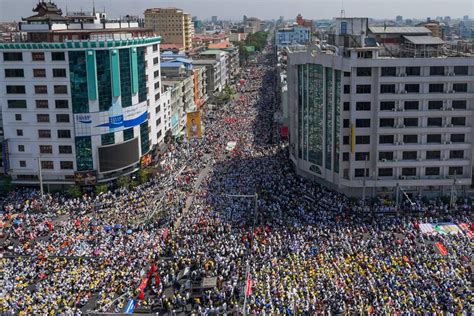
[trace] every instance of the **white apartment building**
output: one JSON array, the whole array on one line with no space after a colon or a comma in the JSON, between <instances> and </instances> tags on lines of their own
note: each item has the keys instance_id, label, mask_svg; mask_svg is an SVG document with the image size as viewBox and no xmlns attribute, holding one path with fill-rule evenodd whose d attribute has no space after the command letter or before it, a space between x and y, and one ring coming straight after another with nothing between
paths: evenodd
<instances>
[{"instance_id":1,"label":"white apartment building","mask_svg":"<svg viewBox=\"0 0 474 316\"><path fill-rule=\"evenodd\" d=\"M40 14L26 19L19 27L28 31L28 37L33 42L19 43L0 43L0 102L3 119L4 138L3 145L7 150L6 161L8 165L7 173L11 175L14 183L38 185L40 170L44 184L61 185L80 184L84 174L93 175L97 181L107 181L122 175L132 173L140 168L142 158L152 153L152 149L164 140L163 114L161 108L160 37L154 37L151 31L141 28L120 25L103 30L103 23L87 23L94 15L77 22L78 16L71 18L62 16L62 12L52 3L39 2L35 12L48 12L44 16ZM62 21L58 26L50 21ZM76 22L82 29L74 27Z\"/></svg>"},{"instance_id":2,"label":"white apartment building","mask_svg":"<svg viewBox=\"0 0 474 316\"><path fill-rule=\"evenodd\" d=\"M352 196L390 196L402 190L408 194L433 196L450 194L453 189L458 195L463 194L471 187L472 182L474 87L474 53L468 51L462 52L452 51L443 43L426 35L412 35L421 31L416 28L398 28L396 36L390 31L391 43L399 41L399 55L384 49L383 36L373 36L367 28L366 19L337 19L338 30L334 38L335 45L325 44L290 53L288 63L288 87L290 146L290 156L298 173Z\"/></svg>"}]
</instances>

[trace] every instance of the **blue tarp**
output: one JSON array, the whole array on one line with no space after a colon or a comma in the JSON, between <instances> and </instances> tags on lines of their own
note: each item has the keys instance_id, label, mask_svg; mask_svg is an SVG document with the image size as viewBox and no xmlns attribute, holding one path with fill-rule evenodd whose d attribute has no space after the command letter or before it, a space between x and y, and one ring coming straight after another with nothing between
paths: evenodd
<instances>
[{"instance_id":1,"label":"blue tarp","mask_svg":"<svg viewBox=\"0 0 474 316\"><path fill-rule=\"evenodd\" d=\"M133 314L135 308L136 302L135 300L131 299L127 304L124 310L124 313L131 314Z\"/></svg>"}]
</instances>

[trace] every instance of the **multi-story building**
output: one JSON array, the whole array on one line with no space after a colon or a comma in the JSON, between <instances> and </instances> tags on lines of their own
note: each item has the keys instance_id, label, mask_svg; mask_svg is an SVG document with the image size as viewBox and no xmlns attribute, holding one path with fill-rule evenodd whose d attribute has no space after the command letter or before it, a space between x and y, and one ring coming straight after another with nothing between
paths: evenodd
<instances>
[{"instance_id":1,"label":"multi-story building","mask_svg":"<svg viewBox=\"0 0 474 316\"><path fill-rule=\"evenodd\" d=\"M4 146L8 148L8 171L15 183L37 185L40 171L44 183L61 185L74 183L83 173L94 174L99 181L106 181L139 169L141 157L150 153L153 147L162 141L164 136L157 133L161 126L155 122L162 116L160 109L161 82L159 45L161 38L153 36L152 30L141 28L137 22L107 20L104 13L70 17L64 16L54 3L39 2L35 9L36 15L26 19L20 26L21 30L28 33L29 42L0 44L0 102L3 119L4 137Z\"/></svg>"},{"instance_id":2,"label":"multi-story building","mask_svg":"<svg viewBox=\"0 0 474 316\"><path fill-rule=\"evenodd\" d=\"M277 48L280 49L286 46L290 46L298 44L302 45L306 44L310 41L311 37L311 32L310 28L298 25L292 25L294 26L281 28L276 31L275 39Z\"/></svg>"},{"instance_id":3,"label":"multi-story building","mask_svg":"<svg viewBox=\"0 0 474 316\"><path fill-rule=\"evenodd\" d=\"M220 63L214 59L210 60L198 59L193 59L193 66L200 66L205 67L206 89L209 97L212 97L216 93L221 92L224 87L221 84L221 70Z\"/></svg>"},{"instance_id":4,"label":"multi-story building","mask_svg":"<svg viewBox=\"0 0 474 316\"><path fill-rule=\"evenodd\" d=\"M161 36L164 44L172 44L179 45L187 51L192 50L192 40L194 33L194 24L191 15L180 9L174 8L153 8L147 9L144 13L145 17L145 26L152 29L157 35Z\"/></svg>"},{"instance_id":5,"label":"multi-story building","mask_svg":"<svg viewBox=\"0 0 474 316\"><path fill-rule=\"evenodd\" d=\"M258 18L252 17L246 19L244 30L245 33L256 33L260 31L261 31L261 22Z\"/></svg>"},{"instance_id":6,"label":"multi-story building","mask_svg":"<svg viewBox=\"0 0 474 316\"><path fill-rule=\"evenodd\" d=\"M228 63L229 65L228 53L220 50L207 50L202 52L201 52L196 56L193 57L195 64L199 60L214 60L218 62L220 69L219 73L220 81L220 86L222 90L229 82L228 71Z\"/></svg>"},{"instance_id":7,"label":"multi-story building","mask_svg":"<svg viewBox=\"0 0 474 316\"><path fill-rule=\"evenodd\" d=\"M436 38L424 35L412 35L413 28L398 28L398 37L387 27L384 33L390 33L392 38L401 39L400 47L388 52L377 37L368 31L366 19L341 18L336 20L337 24L335 38L341 45L310 46L307 50L289 53L288 72L290 156L298 173L353 196L368 194L391 195L402 190L408 194L436 195L449 193L454 188L463 191L470 188L472 181L474 106L474 51L451 51ZM413 50L417 51L416 58L408 57Z\"/></svg>"}]
</instances>

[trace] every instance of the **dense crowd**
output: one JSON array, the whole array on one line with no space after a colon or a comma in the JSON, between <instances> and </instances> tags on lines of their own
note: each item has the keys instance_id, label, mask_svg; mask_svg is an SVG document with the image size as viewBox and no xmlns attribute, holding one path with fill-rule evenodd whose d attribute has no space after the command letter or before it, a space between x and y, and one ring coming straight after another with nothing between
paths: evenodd
<instances>
[{"instance_id":1,"label":"dense crowd","mask_svg":"<svg viewBox=\"0 0 474 316\"><path fill-rule=\"evenodd\" d=\"M68 199L61 195L47 194L42 200L36 191L18 190L3 201L1 236L2 257L0 267L3 277L0 289L0 312L35 314L83 313L92 310L104 312L122 312L130 299L136 299L138 309L162 313L231 314L239 310L251 314L313 314L327 312L337 313L378 314L412 313L419 314L448 312L454 314L472 315L472 241L467 234L427 235L419 231L419 222L442 222L473 223L467 204L455 206L467 212L454 212L439 218L435 211L447 208L439 202L407 204L407 208L415 208L421 215L384 216L373 220L357 214L365 209L360 204L350 202L345 196L308 182L295 175L289 162L286 145L280 142L273 114L278 104L274 90L277 78L270 46L257 56L257 64L243 69L240 93L224 107L203 112L203 119L206 127L204 137L183 145L177 144L160 157L161 173L145 184L130 190L120 189L96 196L85 195L82 199ZM391 211L395 206L383 203L374 205L377 211ZM216 277L216 285L209 287L202 286L203 280ZM449 253L441 254L433 245L441 242ZM234 149L226 150L229 141L237 143Z\"/></svg>"}]
</instances>

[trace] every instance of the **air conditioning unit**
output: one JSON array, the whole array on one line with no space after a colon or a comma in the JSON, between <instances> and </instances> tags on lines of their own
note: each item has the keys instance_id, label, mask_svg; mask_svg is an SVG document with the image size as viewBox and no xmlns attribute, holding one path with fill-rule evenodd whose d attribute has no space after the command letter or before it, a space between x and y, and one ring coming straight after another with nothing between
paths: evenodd
<instances>
[{"instance_id":1,"label":"air conditioning unit","mask_svg":"<svg viewBox=\"0 0 474 316\"><path fill-rule=\"evenodd\" d=\"M399 160L396 158L393 159L394 162L398 162Z\"/></svg>"},{"instance_id":2,"label":"air conditioning unit","mask_svg":"<svg viewBox=\"0 0 474 316\"><path fill-rule=\"evenodd\" d=\"M422 158L420 157L417 158L418 161L422 161Z\"/></svg>"},{"instance_id":3,"label":"air conditioning unit","mask_svg":"<svg viewBox=\"0 0 474 316\"><path fill-rule=\"evenodd\" d=\"M404 142L399 142L399 145L404 145Z\"/></svg>"},{"instance_id":4,"label":"air conditioning unit","mask_svg":"<svg viewBox=\"0 0 474 316\"><path fill-rule=\"evenodd\" d=\"M386 163L387 161L387 159L382 159L382 162Z\"/></svg>"},{"instance_id":5,"label":"air conditioning unit","mask_svg":"<svg viewBox=\"0 0 474 316\"><path fill-rule=\"evenodd\" d=\"M455 73L448 73L448 76L455 76Z\"/></svg>"},{"instance_id":6,"label":"air conditioning unit","mask_svg":"<svg viewBox=\"0 0 474 316\"><path fill-rule=\"evenodd\" d=\"M456 92L454 90L450 90L449 89L448 94L453 94Z\"/></svg>"},{"instance_id":7,"label":"air conditioning unit","mask_svg":"<svg viewBox=\"0 0 474 316\"><path fill-rule=\"evenodd\" d=\"M399 177L401 180L405 180L406 178L406 176L401 176Z\"/></svg>"}]
</instances>

